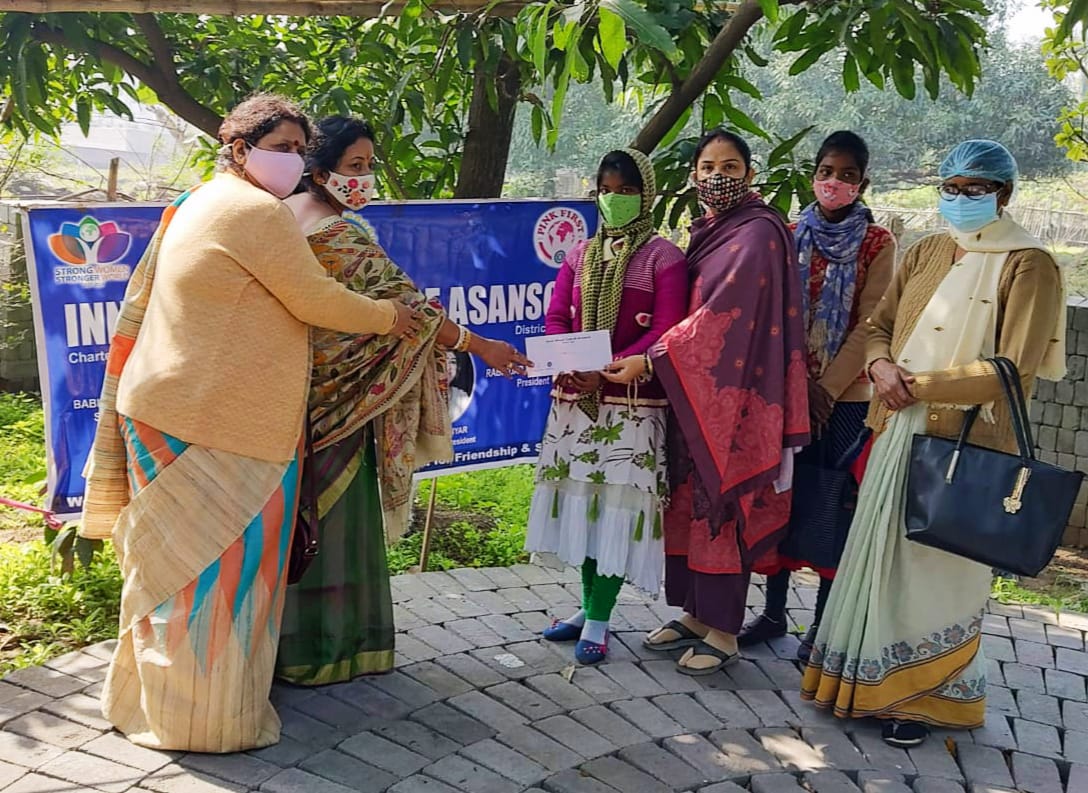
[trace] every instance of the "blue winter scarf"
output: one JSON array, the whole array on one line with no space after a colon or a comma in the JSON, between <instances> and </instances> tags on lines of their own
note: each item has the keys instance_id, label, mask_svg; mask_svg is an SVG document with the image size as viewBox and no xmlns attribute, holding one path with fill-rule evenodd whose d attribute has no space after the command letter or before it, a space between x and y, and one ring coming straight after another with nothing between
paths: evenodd
<instances>
[{"instance_id":1,"label":"blue winter scarf","mask_svg":"<svg viewBox=\"0 0 1088 793\"><path fill-rule=\"evenodd\" d=\"M870 225L874 220L870 210L862 203L856 201L847 217L839 223L832 223L826 220L814 202L802 211L794 233L798 251L798 262L801 276L803 315L806 325L809 349L815 354L820 364L820 370L824 371L840 350L848 334L857 280L857 257ZM817 251L829 262L817 306L810 312L810 280L813 251Z\"/></svg>"}]
</instances>

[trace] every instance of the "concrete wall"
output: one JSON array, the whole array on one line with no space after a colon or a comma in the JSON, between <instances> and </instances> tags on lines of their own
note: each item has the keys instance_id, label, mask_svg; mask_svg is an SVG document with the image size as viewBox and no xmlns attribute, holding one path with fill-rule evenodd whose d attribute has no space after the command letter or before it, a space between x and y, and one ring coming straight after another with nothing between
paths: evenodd
<instances>
[{"instance_id":1,"label":"concrete wall","mask_svg":"<svg viewBox=\"0 0 1088 793\"><path fill-rule=\"evenodd\" d=\"M34 333L27 281L26 259L22 241L21 223L17 214L8 206L0 204L0 389L7 391L37 391L39 387Z\"/></svg>"}]
</instances>

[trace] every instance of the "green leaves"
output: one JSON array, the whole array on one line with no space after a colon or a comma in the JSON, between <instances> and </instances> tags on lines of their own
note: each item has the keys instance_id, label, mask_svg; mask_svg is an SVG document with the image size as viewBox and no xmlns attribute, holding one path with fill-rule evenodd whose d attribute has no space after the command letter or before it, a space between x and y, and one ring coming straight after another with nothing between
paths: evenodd
<instances>
[{"instance_id":1,"label":"green leaves","mask_svg":"<svg viewBox=\"0 0 1088 793\"><path fill-rule=\"evenodd\" d=\"M648 11L633 0L600 0L601 11L609 11L621 18L630 29L636 40L642 44L657 50L667 56L673 56L678 50L670 33L650 15Z\"/></svg>"},{"instance_id":2,"label":"green leaves","mask_svg":"<svg viewBox=\"0 0 1088 793\"><path fill-rule=\"evenodd\" d=\"M601 50L607 63L616 70L627 48L626 33L626 25L623 18L606 7L602 7L600 12L599 38Z\"/></svg>"}]
</instances>

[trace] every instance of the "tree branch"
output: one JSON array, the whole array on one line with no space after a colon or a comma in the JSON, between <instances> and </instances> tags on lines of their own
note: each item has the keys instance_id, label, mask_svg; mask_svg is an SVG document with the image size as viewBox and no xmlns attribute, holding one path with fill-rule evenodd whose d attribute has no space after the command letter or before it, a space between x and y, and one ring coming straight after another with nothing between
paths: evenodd
<instances>
[{"instance_id":1,"label":"tree branch","mask_svg":"<svg viewBox=\"0 0 1088 793\"><path fill-rule=\"evenodd\" d=\"M172 61L150 65L110 44L92 39L84 46L68 38L63 31L39 23L32 26L32 33L37 40L62 48L74 53L83 52L102 61L112 63L155 92L159 100L182 118L212 137L216 137L222 118L213 110L201 104L179 85ZM149 41L153 51L159 46Z\"/></svg>"},{"instance_id":2,"label":"tree branch","mask_svg":"<svg viewBox=\"0 0 1088 793\"><path fill-rule=\"evenodd\" d=\"M745 0L714 39L702 57L684 81L674 89L668 98L637 135L631 147L648 154L652 152L688 109L706 90L729 58L743 41L752 27L764 16L758 0ZM783 5L801 0L786 0Z\"/></svg>"},{"instance_id":3,"label":"tree branch","mask_svg":"<svg viewBox=\"0 0 1088 793\"><path fill-rule=\"evenodd\" d=\"M178 83L172 46L167 39L153 14L134 14L134 20L146 38L153 57L153 64L155 68L177 86Z\"/></svg>"}]
</instances>

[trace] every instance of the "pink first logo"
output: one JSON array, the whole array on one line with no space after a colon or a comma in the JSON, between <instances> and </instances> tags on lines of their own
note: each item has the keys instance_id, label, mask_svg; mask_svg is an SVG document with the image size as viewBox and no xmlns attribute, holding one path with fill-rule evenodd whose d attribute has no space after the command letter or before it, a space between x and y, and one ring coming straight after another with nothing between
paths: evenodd
<instances>
[{"instance_id":1,"label":"pink first logo","mask_svg":"<svg viewBox=\"0 0 1088 793\"><path fill-rule=\"evenodd\" d=\"M534 249L539 260L550 267L559 268L564 262L566 257L577 244L587 239L588 233L588 226L583 215L576 210L565 207L556 207L548 210L541 215L535 225L534 236Z\"/></svg>"}]
</instances>

